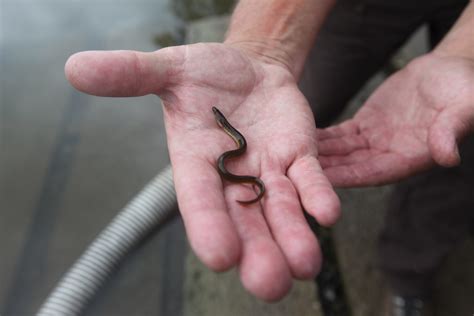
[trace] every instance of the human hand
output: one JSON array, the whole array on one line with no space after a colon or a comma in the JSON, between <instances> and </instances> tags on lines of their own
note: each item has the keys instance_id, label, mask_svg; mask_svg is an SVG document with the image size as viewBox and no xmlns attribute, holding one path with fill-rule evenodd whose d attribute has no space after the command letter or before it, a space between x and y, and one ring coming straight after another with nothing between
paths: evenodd
<instances>
[{"instance_id":1,"label":"human hand","mask_svg":"<svg viewBox=\"0 0 474 316\"><path fill-rule=\"evenodd\" d=\"M251 293L265 300L277 300L284 296L290 288L292 278L305 279L314 277L319 270L321 259L319 246L304 217L302 207L324 225L333 224L339 215L339 201L317 160L316 132L312 114L306 101L298 89L294 78L285 66L262 59L242 49L225 44L196 44L192 45L167 48L151 53L125 51L107 52L86 52L73 55L66 64L66 77L76 88L90 94L106 96L138 96L148 94L158 94L164 105L164 116L178 202L191 246L202 261L213 270L222 271L238 265L242 283ZM246 138L248 146L246 155L227 162L227 168L234 173L258 176L265 182L266 192L261 202L244 206L235 201L255 198L255 193L248 185L224 183L216 170L216 159L225 151L235 148L235 144L216 124L211 107L216 105Z\"/></svg>"},{"instance_id":2,"label":"human hand","mask_svg":"<svg viewBox=\"0 0 474 316\"><path fill-rule=\"evenodd\" d=\"M474 130L474 62L466 58L442 56L432 53L412 61L409 65L386 80L372 95L353 118L338 125L322 130L318 130L319 149L319 160L327 176L334 185L341 187L375 185L393 182L428 168L436 163L448 167L457 165L460 161L457 145L464 135Z\"/></svg>"}]
</instances>

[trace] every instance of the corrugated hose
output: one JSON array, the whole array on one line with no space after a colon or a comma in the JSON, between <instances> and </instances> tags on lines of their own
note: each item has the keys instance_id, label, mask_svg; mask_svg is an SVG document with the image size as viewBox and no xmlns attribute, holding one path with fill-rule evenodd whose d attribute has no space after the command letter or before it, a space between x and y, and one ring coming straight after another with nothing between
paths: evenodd
<instances>
[{"instance_id":1,"label":"corrugated hose","mask_svg":"<svg viewBox=\"0 0 474 316\"><path fill-rule=\"evenodd\" d=\"M167 166L140 192L131 200L89 246L63 277L47 298L37 314L38 316L69 315L79 315L98 291L126 255L135 247L152 231L164 223L177 209L176 195L172 175L171 167Z\"/></svg>"}]
</instances>

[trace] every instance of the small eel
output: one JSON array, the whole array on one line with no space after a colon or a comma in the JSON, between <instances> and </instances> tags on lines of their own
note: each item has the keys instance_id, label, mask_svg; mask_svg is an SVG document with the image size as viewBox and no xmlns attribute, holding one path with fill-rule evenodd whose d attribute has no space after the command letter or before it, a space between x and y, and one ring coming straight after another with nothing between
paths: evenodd
<instances>
[{"instance_id":1,"label":"small eel","mask_svg":"<svg viewBox=\"0 0 474 316\"><path fill-rule=\"evenodd\" d=\"M229 172L225 167L225 161L228 159L240 156L245 153L247 146L246 140L242 134L229 123L225 117L216 107L212 107L213 112L218 125L234 140L238 147L237 149L224 152L217 160L218 171L222 178L231 182L240 183L250 183L257 186L259 190L257 197L251 200L238 200L236 201L242 204L250 204L259 201L263 196L265 192L265 187L263 181L258 177L243 175L236 175Z\"/></svg>"}]
</instances>

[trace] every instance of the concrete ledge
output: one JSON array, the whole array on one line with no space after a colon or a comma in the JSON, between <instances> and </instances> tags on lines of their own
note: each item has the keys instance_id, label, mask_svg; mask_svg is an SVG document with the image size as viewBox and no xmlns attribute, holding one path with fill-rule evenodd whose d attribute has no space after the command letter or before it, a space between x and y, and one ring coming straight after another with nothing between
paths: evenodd
<instances>
[{"instance_id":1,"label":"concrete ledge","mask_svg":"<svg viewBox=\"0 0 474 316\"><path fill-rule=\"evenodd\" d=\"M237 273L235 269L229 272L223 273L214 273L200 263L196 256L190 250L185 265L185 270L186 280L184 286L184 298L183 316L210 315L235 316L239 315L278 316L287 316L291 315L306 316L323 316L322 311L316 299L317 295L315 285L312 281L305 282L301 281L295 282L289 295L280 302L271 304L260 301L248 293L241 284Z\"/></svg>"}]
</instances>

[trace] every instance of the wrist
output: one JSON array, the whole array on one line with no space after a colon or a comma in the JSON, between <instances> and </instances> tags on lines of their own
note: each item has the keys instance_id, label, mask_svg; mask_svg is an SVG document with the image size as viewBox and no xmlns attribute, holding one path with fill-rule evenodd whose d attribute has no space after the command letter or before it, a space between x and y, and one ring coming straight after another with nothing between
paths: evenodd
<instances>
[{"instance_id":1,"label":"wrist","mask_svg":"<svg viewBox=\"0 0 474 316\"><path fill-rule=\"evenodd\" d=\"M439 77L439 69L445 67L444 65L448 64L452 67L456 67L456 70L461 76L463 73L462 69L469 69L469 73L474 72L474 60L455 54L436 50L420 56L411 61L405 68L412 74L419 77L428 78L431 76ZM450 70L449 68L446 68L446 72Z\"/></svg>"},{"instance_id":2,"label":"wrist","mask_svg":"<svg viewBox=\"0 0 474 316\"><path fill-rule=\"evenodd\" d=\"M306 57L312 46L317 33L322 23L335 1L336 0L278 0L266 1L240 0L233 14L225 43L233 46L265 62L276 64L287 68L295 78L299 78Z\"/></svg>"},{"instance_id":3,"label":"wrist","mask_svg":"<svg viewBox=\"0 0 474 316\"><path fill-rule=\"evenodd\" d=\"M453 46L449 46L445 47L443 46L439 46L441 47L436 47L430 54L439 57L443 57L460 58L474 62L474 47L472 48L472 52L461 47Z\"/></svg>"},{"instance_id":4,"label":"wrist","mask_svg":"<svg viewBox=\"0 0 474 316\"><path fill-rule=\"evenodd\" d=\"M474 61L474 1L471 0L458 20L451 30L433 51L433 53L439 56L452 57L458 57Z\"/></svg>"},{"instance_id":5,"label":"wrist","mask_svg":"<svg viewBox=\"0 0 474 316\"><path fill-rule=\"evenodd\" d=\"M464 50L444 49L445 48L441 49L438 49L434 50L428 54L427 55L437 58L454 59L464 60L467 62L474 63L474 55L468 54L466 54Z\"/></svg>"},{"instance_id":6,"label":"wrist","mask_svg":"<svg viewBox=\"0 0 474 316\"><path fill-rule=\"evenodd\" d=\"M248 40L233 38L227 38L224 43L236 49L253 58L265 63L275 65L283 68L293 74L297 71L294 68L294 62L292 62L290 54L283 49L279 41L266 39L262 40Z\"/></svg>"}]
</instances>

